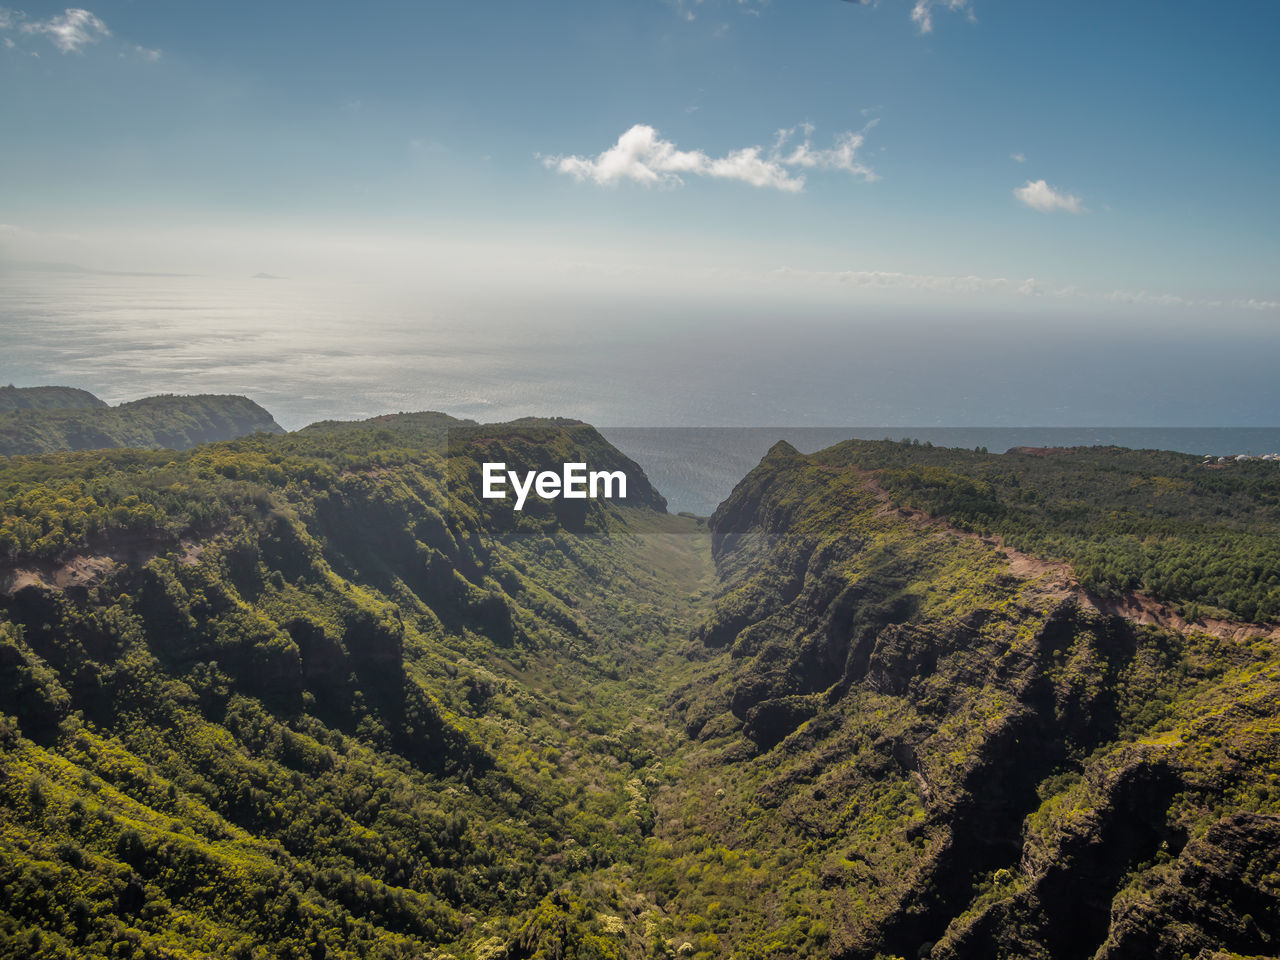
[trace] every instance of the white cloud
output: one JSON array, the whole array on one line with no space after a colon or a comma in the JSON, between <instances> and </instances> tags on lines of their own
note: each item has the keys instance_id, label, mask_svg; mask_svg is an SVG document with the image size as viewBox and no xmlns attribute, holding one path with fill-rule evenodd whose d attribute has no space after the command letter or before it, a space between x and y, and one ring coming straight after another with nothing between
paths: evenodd
<instances>
[{"instance_id":1,"label":"white cloud","mask_svg":"<svg viewBox=\"0 0 1280 960\"><path fill-rule=\"evenodd\" d=\"M641 184L673 187L683 185L682 175L736 180L758 187L765 187L793 193L801 192L805 185L804 175L794 171L813 169L843 171L870 181L878 178L874 172L857 158L857 152L864 142L866 128L859 132L846 132L837 136L834 148L814 150L810 138L813 128L808 125L779 131L772 148L767 152L761 146L750 146L731 151L723 157L715 158L700 150L682 151L671 142L661 138L652 126L637 123L622 134L614 146L594 157L570 156L541 157L544 165L579 180L604 185L633 181ZM805 139L787 149L797 130L802 131Z\"/></svg>"},{"instance_id":2,"label":"white cloud","mask_svg":"<svg viewBox=\"0 0 1280 960\"><path fill-rule=\"evenodd\" d=\"M615 145L594 158L572 156L543 158L544 164L579 180L590 180L599 184L610 184L628 180L649 184L680 185L679 173L702 173L712 161L705 153L680 151L671 142L660 139L652 126L636 124L622 134Z\"/></svg>"},{"instance_id":3,"label":"white cloud","mask_svg":"<svg viewBox=\"0 0 1280 960\"><path fill-rule=\"evenodd\" d=\"M11 30L24 37L46 37L61 53L75 53L114 35L100 17L83 8L68 8L61 14L42 20L34 20L24 11L0 7L0 31ZM147 62L156 62L162 58L163 51L136 44L119 46L118 55L123 59L134 58ZM3 43L6 48L13 49L18 45L12 36L4 36ZM38 57L38 51L29 50L31 56Z\"/></svg>"},{"instance_id":4,"label":"white cloud","mask_svg":"<svg viewBox=\"0 0 1280 960\"><path fill-rule=\"evenodd\" d=\"M836 279L840 282L859 287L880 288L899 288L951 292L976 292L1007 288L1011 282L1005 278L988 278L972 275L940 276L878 271L849 271L837 275Z\"/></svg>"},{"instance_id":5,"label":"white cloud","mask_svg":"<svg viewBox=\"0 0 1280 960\"><path fill-rule=\"evenodd\" d=\"M877 120L872 120L859 132L846 131L836 136L834 148L818 150L812 148L810 138L813 132L812 124L804 124L797 128L779 131L775 143L774 154L780 155L783 148L799 129L804 135L803 142L795 146L790 153L780 159L784 165L813 169L841 170L856 176L860 176L868 182L879 179L872 169L857 158L857 153L864 143L866 132L876 125Z\"/></svg>"},{"instance_id":6,"label":"white cloud","mask_svg":"<svg viewBox=\"0 0 1280 960\"><path fill-rule=\"evenodd\" d=\"M1020 164L1025 163L1027 159L1024 153L1018 152L1014 152L1009 155L1010 159Z\"/></svg>"},{"instance_id":7,"label":"white cloud","mask_svg":"<svg viewBox=\"0 0 1280 960\"><path fill-rule=\"evenodd\" d=\"M1272 300L1263 300L1251 298L1246 300L1237 300L1233 301L1232 305L1238 308L1259 311L1271 311L1280 310L1280 301Z\"/></svg>"},{"instance_id":8,"label":"white cloud","mask_svg":"<svg viewBox=\"0 0 1280 960\"><path fill-rule=\"evenodd\" d=\"M702 3L702 0L666 0L667 3L674 8L679 17L687 21L692 21L697 18L692 8L697 6Z\"/></svg>"},{"instance_id":9,"label":"white cloud","mask_svg":"<svg viewBox=\"0 0 1280 960\"><path fill-rule=\"evenodd\" d=\"M664 0L668 5L672 7L680 18L687 21L693 21L697 18L695 11L701 7L706 0ZM754 16L760 16L759 5L766 5L770 0L718 0L713 5L738 9L742 13ZM727 29L727 24L720 24L717 29Z\"/></svg>"},{"instance_id":10,"label":"white cloud","mask_svg":"<svg viewBox=\"0 0 1280 960\"><path fill-rule=\"evenodd\" d=\"M776 272L780 275L793 275L825 280L847 286L868 289L903 289L950 293L1014 292L1026 296L1065 298L1081 295L1075 286L1060 287L1029 278L1020 282L1003 277L986 277L975 275L936 275L889 271L869 271L797 272L784 269Z\"/></svg>"},{"instance_id":11,"label":"white cloud","mask_svg":"<svg viewBox=\"0 0 1280 960\"><path fill-rule=\"evenodd\" d=\"M22 23L20 29L25 33L39 33L47 35L55 47L64 53L77 52L87 45L96 43L112 34L103 21L87 10L80 8L68 8L62 15L53 17L46 20Z\"/></svg>"},{"instance_id":12,"label":"white cloud","mask_svg":"<svg viewBox=\"0 0 1280 960\"><path fill-rule=\"evenodd\" d=\"M804 187L804 177L795 177L775 160L762 158L760 147L748 147L733 151L724 157L710 160L708 164L693 172L718 178L738 180L757 187L770 187L786 192L801 192Z\"/></svg>"},{"instance_id":13,"label":"white cloud","mask_svg":"<svg viewBox=\"0 0 1280 960\"><path fill-rule=\"evenodd\" d=\"M784 266L772 272L773 279L832 284L849 288L876 290L914 290L953 293L974 293L1012 289L1013 283L1006 278L991 278L972 275L931 275L895 271L861 270L828 271L798 270Z\"/></svg>"},{"instance_id":14,"label":"white cloud","mask_svg":"<svg viewBox=\"0 0 1280 960\"><path fill-rule=\"evenodd\" d=\"M1047 213L1060 209L1075 214L1083 212L1085 208L1078 197L1060 192L1041 179L1037 181L1028 180L1024 186L1015 189L1013 193L1018 200L1025 205L1040 212Z\"/></svg>"},{"instance_id":15,"label":"white cloud","mask_svg":"<svg viewBox=\"0 0 1280 960\"><path fill-rule=\"evenodd\" d=\"M1016 288L1018 293L1026 296L1062 298L1080 296L1080 292L1076 286L1055 286L1030 277L1025 280Z\"/></svg>"},{"instance_id":16,"label":"white cloud","mask_svg":"<svg viewBox=\"0 0 1280 960\"><path fill-rule=\"evenodd\" d=\"M917 25L921 33L930 33L933 29L932 11L936 7L952 11L964 11L971 22L975 19L969 0L917 0L912 11L911 18Z\"/></svg>"},{"instance_id":17,"label":"white cloud","mask_svg":"<svg viewBox=\"0 0 1280 960\"><path fill-rule=\"evenodd\" d=\"M1227 307L1239 310L1258 311L1280 311L1280 301L1254 298L1225 301L1218 299L1196 299L1169 293L1150 292L1146 290L1133 291L1127 290L1115 290L1105 295L1104 299L1116 303L1162 307L1174 307L1220 309Z\"/></svg>"},{"instance_id":18,"label":"white cloud","mask_svg":"<svg viewBox=\"0 0 1280 960\"><path fill-rule=\"evenodd\" d=\"M968 20L972 22L976 20L971 4L972 0L915 0L910 18L918 25L921 34L933 32L933 8L965 13ZM697 20L697 13L708 0L665 0L682 20L691 21ZM754 16L761 16L761 7L768 4L770 0L714 0L716 5L736 8L742 13ZM847 0L864 6L878 6L878 0ZM717 26L717 35L721 35L727 27L726 23Z\"/></svg>"},{"instance_id":19,"label":"white cloud","mask_svg":"<svg viewBox=\"0 0 1280 960\"><path fill-rule=\"evenodd\" d=\"M1145 290L1135 292L1122 290L1116 290L1106 295L1105 299L1113 302L1167 307L1174 306L1186 306L1205 305L1177 295L1152 293Z\"/></svg>"}]
</instances>

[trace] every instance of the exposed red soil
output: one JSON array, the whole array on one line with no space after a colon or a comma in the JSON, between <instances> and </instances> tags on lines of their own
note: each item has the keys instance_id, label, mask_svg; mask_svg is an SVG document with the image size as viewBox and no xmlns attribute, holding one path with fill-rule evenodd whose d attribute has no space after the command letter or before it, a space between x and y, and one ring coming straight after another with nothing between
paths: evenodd
<instances>
[{"instance_id":1,"label":"exposed red soil","mask_svg":"<svg viewBox=\"0 0 1280 960\"><path fill-rule=\"evenodd\" d=\"M1002 551L1008 559L1009 572L1020 579L1038 581L1036 586L1048 596L1063 598L1074 596L1082 607L1090 607L1103 613L1123 617L1135 623L1160 626L1184 633L1198 632L1233 640L1264 638L1280 639L1280 624L1254 623L1206 617L1190 622L1181 616L1174 607L1141 592L1132 592L1120 597L1100 597L1086 591L1067 562L1049 560L1029 554L1007 545L1000 536L983 536L954 527L945 518L893 504L890 494L877 482L873 473L853 468L845 468L863 477L867 486L881 502L883 511L961 539L979 540L991 548Z\"/></svg>"},{"instance_id":2,"label":"exposed red soil","mask_svg":"<svg viewBox=\"0 0 1280 960\"><path fill-rule=\"evenodd\" d=\"M79 553L57 561L23 561L19 563L0 563L0 595L11 595L29 585L54 590L97 585L105 581L122 567L128 565L138 566L161 554L174 552L178 563L191 566L197 563L210 542L222 536L218 534L201 540L184 539L176 543L159 541L153 537L125 536L109 541L110 551Z\"/></svg>"}]
</instances>

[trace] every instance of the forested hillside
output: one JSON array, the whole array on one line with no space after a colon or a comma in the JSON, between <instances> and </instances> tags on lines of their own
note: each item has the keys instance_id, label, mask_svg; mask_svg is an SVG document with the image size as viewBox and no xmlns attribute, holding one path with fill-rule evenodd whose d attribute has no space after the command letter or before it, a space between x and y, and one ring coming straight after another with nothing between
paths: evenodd
<instances>
[{"instance_id":1,"label":"forested hillside","mask_svg":"<svg viewBox=\"0 0 1280 960\"><path fill-rule=\"evenodd\" d=\"M202 443L233 439L259 432L283 433L267 410L245 397L228 395L164 396L151 397L111 407L84 391L56 387L20 388L0 389L0 455L10 456L123 447L186 449Z\"/></svg>"},{"instance_id":2,"label":"forested hillside","mask_svg":"<svg viewBox=\"0 0 1280 960\"><path fill-rule=\"evenodd\" d=\"M1248 620L1280 620L1280 465L1267 461L1235 462L1225 467L1202 464L1199 457L1163 451L1099 447L1011 451L1000 456L905 443L849 441L821 453L821 462L870 471L897 503L946 517L959 528L1002 537L1008 544L1040 555L1069 561L1090 591L1106 596L1139 589L1187 608L1193 620L1204 614L1220 614Z\"/></svg>"},{"instance_id":3,"label":"forested hillside","mask_svg":"<svg viewBox=\"0 0 1280 960\"><path fill-rule=\"evenodd\" d=\"M586 425L564 420L485 425L417 413L172 451L114 450L8 459L0 475L0 957L22 957L755 958L792 957L1016 958L1266 956L1280 951L1280 683L1273 627L1212 619L1170 630L1113 612L1128 583L1094 577L1081 558L1136 543L1140 586L1156 588L1161 559L1215 547L1223 567L1198 594L1156 591L1190 617L1195 603L1240 618L1248 589L1264 604L1275 488L1269 475L1204 473L1175 455L1100 451L1022 458L890 444L845 444L808 457L779 444L706 523L670 515L639 469ZM629 472L628 502L531 501L524 511L478 497L481 461L555 469L567 459Z\"/></svg>"},{"instance_id":4,"label":"forested hillside","mask_svg":"<svg viewBox=\"0 0 1280 960\"><path fill-rule=\"evenodd\" d=\"M20 388L11 384L0 388L0 414L20 410L64 409L90 409L107 407L107 403L87 391L69 387L47 386Z\"/></svg>"},{"instance_id":5,"label":"forested hillside","mask_svg":"<svg viewBox=\"0 0 1280 960\"><path fill-rule=\"evenodd\" d=\"M715 559L724 585L713 612L696 632L714 658L673 700L689 736L703 746L689 753L686 789L659 818L683 826L671 837L684 873L716 876L720 938L761 957L786 952L807 933L804 952L842 957L1035 958L1274 955L1280 944L1280 630L1242 625L1180 633L1106 613L1057 574L1017 570L999 545L897 509L884 489L931 457L941 485L988 458L1010 483L1025 461L885 444L849 443L806 458L780 443L712 517ZM1084 485L1078 474L1025 471L1024 484L1046 496ZM1220 513L1198 502L1175 519L1195 544L1195 516ZM1092 503L1106 521L1126 504ZM1104 545L1111 530L1078 531Z\"/></svg>"},{"instance_id":6,"label":"forested hillside","mask_svg":"<svg viewBox=\"0 0 1280 960\"><path fill-rule=\"evenodd\" d=\"M686 598L708 568L683 520L667 517L635 467L636 505L590 508L573 517L480 503L462 478L476 460L446 450L443 418L407 418L206 447L187 454L116 451L10 461L3 469L6 523L2 630L3 681L3 933L7 956L418 956L449 943L482 953L500 943L640 943L644 936L600 916L631 913L596 875L634 859L652 820L644 773L668 745L658 692L672 638L687 631ZM588 427L473 430L467 441L547 466L569 455L627 464Z\"/></svg>"}]
</instances>

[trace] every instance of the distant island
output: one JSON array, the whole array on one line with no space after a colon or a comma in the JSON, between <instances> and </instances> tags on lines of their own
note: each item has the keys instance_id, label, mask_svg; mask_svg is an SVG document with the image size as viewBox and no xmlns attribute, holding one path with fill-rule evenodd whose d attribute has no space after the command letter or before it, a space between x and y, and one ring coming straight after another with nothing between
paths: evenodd
<instances>
[{"instance_id":1,"label":"distant island","mask_svg":"<svg viewBox=\"0 0 1280 960\"><path fill-rule=\"evenodd\" d=\"M234 439L259 432L279 434L284 432L268 411L248 398L234 395L156 396L112 406L85 390L59 386L18 387L11 385L0 388L0 455L11 456L123 447L186 449L202 443Z\"/></svg>"}]
</instances>

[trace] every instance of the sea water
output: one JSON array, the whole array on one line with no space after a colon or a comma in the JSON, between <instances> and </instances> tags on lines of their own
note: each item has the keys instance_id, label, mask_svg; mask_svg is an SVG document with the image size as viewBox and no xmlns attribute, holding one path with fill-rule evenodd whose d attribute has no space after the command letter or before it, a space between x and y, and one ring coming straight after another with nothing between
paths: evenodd
<instances>
[{"instance_id":1,"label":"sea water","mask_svg":"<svg viewBox=\"0 0 1280 960\"><path fill-rule=\"evenodd\" d=\"M569 416L592 422L644 468L673 509L708 514L773 442L783 438L805 452L848 438L910 437L940 445L989 448L1105 444L1173 449L1200 455L1280 451L1278 358L1275 337L1184 336L1152 340L1149 328L1131 337L1082 318L982 323L980 318L896 313L888 308L814 312L779 304L668 302L661 297L596 300L505 295L500 290L445 296L404 284L235 278L130 276L8 269L0 277L0 383L84 387L112 404L156 393L235 393L254 398L290 430L320 419L359 419L383 413L431 409L488 422L527 416Z\"/></svg>"}]
</instances>

